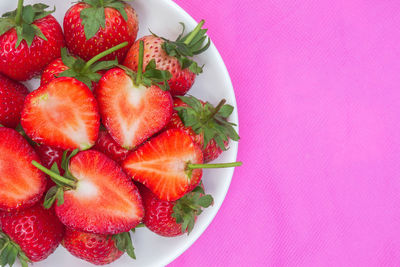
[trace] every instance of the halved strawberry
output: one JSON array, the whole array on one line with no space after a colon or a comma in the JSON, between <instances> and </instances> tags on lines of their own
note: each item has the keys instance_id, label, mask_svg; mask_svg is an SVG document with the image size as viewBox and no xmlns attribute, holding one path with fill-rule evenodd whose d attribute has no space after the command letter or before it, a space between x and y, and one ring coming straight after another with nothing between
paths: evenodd
<instances>
[{"instance_id":1,"label":"halved strawberry","mask_svg":"<svg viewBox=\"0 0 400 267\"><path fill-rule=\"evenodd\" d=\"M203 163L203 158L201 150L183 130L175 129L170 129L151 139L136 150L131 153L123 163L123 167L128 174L135 180L145 185L162 200L172 201L180 198L191 189L198 185L202 176L202 169L197 169L189 170L186 166L190 163L199 164Z\"/></svg>"},{"instance_id":2,"label":"halved strawberry","mask_svg":"<svg viewBox=\"0 0 400 267\"><path fill-rule=\"evenodd\" d=\"M100 120L96 101L92 93L86 85L76 79L68 77L61 77L43 86L29 94L26 98L22 114L21 124L28 136L35 142L63 149L73 149L78 148L82 150L87 149L94 145L98 135Z\"/></svg>"},{"instance_id":3,"label":"halved strawberry","mask_svg":"<svg viewBox=\"0 0 400 267\"><path fill-rule=\"evenodd\" d=\"M124 148L131 150L162 129L170 120L172 113L172 99L170 93L162 90L160 82L165 84L171 75L168 72L156 70L154 60L148 67L144 73L140 70L137 74L126 68L118 68L112 69L105 74L100 81L96 91L96 97L98 101L103 124L117 143ZM141 57L143 61L143 42L141 42Z\"/></svg>"},{"instance_id":4,"label":"halved strawberry","mask_svg":"<svg viewBox=\"0 0 400 267\"><path fill-rule=\"evenodd\" d=\"M58 186L50 189L46 196L45 206L49 208L57 198L56 213L63 224L71 228L81 231L102 234L115 234L129 231L137 225L141 220L143 216L143 208L140 195L135 185L118 164L103 154L97 151L91 150L80 152L75 156L76 150L62 163L66 173L63 177L58 174L56 169L51 171L37 163L33 162L34 165L49 175ZM72 158L69 164L67 163L72 156Z\"/></svg>"},{"instance_id":5,"label":"halved strawberry","mask_svg":"<svg viewBox=\"0 0 400 267\"><path fill-rule=\"evenodd\" d=\"M4 210L8 211L18 209L26 208L33 205L42 197L46 184L46 178L41 172L31 165L32 160L40 161L34 150L24 138L16 131L12 129L1 127L0 131L0 211Z\"/></svg>"},{"instance_id":6,"label":"halved strawberry","mask_svg":"<svg viewBox=\"0 0 400 267\"><path fill-rule=\"evenodd\" d=\"M182 197L188 192L192 191L200 182L202 175L202 168L224 168L240 166L241 162L217 164L203 164L203 155L200 148L184 130L178 129L170 129L153 138L128 155L127 159L122 164L123 169L136 181L141 183L147 187L161 200L173 201Z\"/></svg>"}]
</instances>

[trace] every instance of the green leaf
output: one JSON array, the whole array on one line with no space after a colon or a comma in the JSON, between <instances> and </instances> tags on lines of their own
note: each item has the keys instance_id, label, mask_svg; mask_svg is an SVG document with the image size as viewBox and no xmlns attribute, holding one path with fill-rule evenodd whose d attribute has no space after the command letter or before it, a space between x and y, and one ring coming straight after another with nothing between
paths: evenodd
<instances>
[{"instance_id":1,"label":"green leaf","mask_svg":"<svg viewBox=\"0 0 400 267\"><path fill-rule=\"evenodd\" d=\"M59 206L63 204L64 204L64 189L63 191L62 187L58 187L57 191L55 197L56 195L57 202L57 206Z\"/></svg>"},{"instance_id":2,"label":"green leaf","mask_svg":"<svg viewBox=\"0 0 400 267\"><path fill-rule=\"evenodd\" d=\"M13 266L13 264L14 264L18 254L18 250L15 246L11 246L10 252L9 252L7 261L8 261L9 266Z\"/></svg>"},{"instance_id":3,"label":"green leaf","mask_svg":"<svg viewBox=\"0 0 400 267\"><path fill-rule=\"evenodd\" d=\"M152 59L147 65L145 69L145 72L155 69L156 69L156 63L155 59Z\"/></svg>"},{"instance_id":4,"label":"green leaf","mask_svg":"<svg viewBox=\"0 0 400 267\"><path fill-rule=\"evenodd\" d=\"M69 55L66 47L62 47L61 50L61 58L64 65L70 68L72 68L74 63L75 63L76 60L77 59Z\"/></svg>"},{"instance_id":5,"label":"green leaf","mask_svg":"<svg viewBox=\"0 0 400 267\"><path fill-rule=\"evenodd\" d=\"M27 6L25 6L22 11L22 17L24 22L28 24L32 24L34 20L35 13L34 12L33 6L29 5Z\"/></svg>"},{"instance_id":6,"label":"green leaf","mask_svg":"<svg viewBox=\"0 0 400 267\"><path fill-rule=\"evenodd\" d=\"M48 39L46 37L42 32L39 27L33 24L32 23L32 27L34 28L34 34L40 38L46 41L48 41Z\"/></svg>"},{"instance_id":7,"label":"green leaf","mask_svg":"<svg viewBox=\"0 0 400 267\"><path fill-rule=\"evenodd\" d=\"M60 173L58 166L56 162L54 162L51 167L51 171L52 171L57 174L61 174Z\"/></svg>"},{"instance_id":8,"label":"green leaf","mask_svg":"<svg viewBox=\"0 0 400 267\"><path fill-rule=\"evenodd\" d=\"M230 105L225 105L218 111L218 115L222 116L224 118L228 118L232 113L234 109L234 107Z\"/></svg>"},{"instance_id":9,"label":"green leaf","mask_svg":"<svg viewBox=\"0 0 400 267\"><path fill-rule=\"evenodd\" d=\"M47 209L51 208L51 207L54 203L56 198L56 194L58 190L58 188L57 186L53 186L47 191L43 205L44 208Z\"/></svg>"},{"instance_id":10,"label":"green leaf","mask_svg":"<svg viewBox=\"0 0 400 267\"><path fill-rule=\"evenodd\" d=\"M126 22L127 20L128 22L128 17L126 12L125 9L125 5L121 2L111 2L113 3L105 4L106 7L110 7L115 9L118 10Z\"/></svg>"},{"instance_id":11,"label":"green leaf","mask_svg":"<svg viewBox=\"0 0 400 267\"><path fill-rule=\"evenodd\" d=\"M77 73L72 69L68 69L64 71L59 74L58 77L76 77L77 75Z\"/></svg>"},{"instance_id":12,"label":"green leaf","mask_svg":"<svg viewBox=\"0 0 400 267\"><path fill-rule=\"evenodd\" d=\"M15 47L16 48L18 48L20 44L24 38L23 37L23 28L20 26L18 26L14 29L16 29L17 37L17 41Z\"/></svg>"},{"instance_id":13,"label":"green leaf","mask_svg":"<svg viewBox=\"0 0 400 267\"><path fill-rule=\"evenodd\" d=\"M0 18L0 35L2 35L14 27L15 27L15 24L13 20L9 18Z\"/></svg>"},{"instance_id":14,"label":"green leaf","mask_svg":"<svg viewBox=\"0 0 400 267\"><path fill-rule=\"evenodd\" d=\"M93 65L92 65L91 69L93 72L97 72L101 70L107 70L112 68L118 66L118 61L116 58L115 60L109 61L102 61L98 62Z\"/></svg>"},{"instance_id":15,"label":"green leaf","mask_svg":"<svg viewBox=\"0 0 400 267\"><path fill-rule=\"evenodd\" d=\"M23 38L27 43L29 47L32 45L33 40L35 36L35 28L31 25L30 25L23 23L22 26L22 32Z\"/></svg>"},{"instance_id":16,"label":"green leaf","mask_svg":"<svg viewBox=\"0 0 400 267\"><path fill-rule=\"evenodd\" d=\"M85 35L87 40L91 39L97 33L100 28L100 27L105 28L105 12L104 7L99 7L97 8L93 7L89 7L91 8L86 8L81 11L80 16L82 20L82 23L84 26Z\"/></svg>"},{"instance_id":17,"label":"green leaf","mask_svg":"<svg viewBox=\"0 0 400 267\"><path fill-rule=\"evenodd\" d=\"M207 208L214 203L212 202L214 201L212 196L210 195L204 195L206 196L202 196L199 201L199 205L203 207L203 208Z\"/></svg>"},{"instance_id":18,"label":"green leaf","mask_svg":"<svg viewBox=\"0 0 400 267\"><path fill-rule=\"evenodd\" d=\"M11 248L11 244L9 243L8 243L1 252L0 257L0 264L1 266L5 266L7 264L8 260L8 255Z\"/></svg>"}]
</instances>

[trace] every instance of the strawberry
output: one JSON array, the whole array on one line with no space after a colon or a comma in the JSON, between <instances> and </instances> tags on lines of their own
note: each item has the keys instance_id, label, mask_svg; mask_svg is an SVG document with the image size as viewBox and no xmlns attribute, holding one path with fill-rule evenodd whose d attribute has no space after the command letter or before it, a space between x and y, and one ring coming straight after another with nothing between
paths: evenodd
<instances>
[{"instance_id":1,"label":"strawberry","mask_svg":"<svg viewBox=\"0 0 400 267\"><path fill-rule=\"evenodd\" d=\"M65 46L64 39L61 27L55 18L51 14L55 11L44 11L49 6L42 4L38 4L23 6L23 0L19 0L17 10L3 14L3 16L0 20L0 72L15 80L22 81L28 80L37 75L52 61L56 58L60 56L60 49Z\"/></svg>"},{"instance_id":2,"label":"strawberry","mask_svg":"<svg viewBox=\"0 0 400 267\"><path fill-rule=\"evenodd\" d=\"M190 136L184 130L178 129L170 129L149 140L137 149L130 153L122 165L127 174L131 176L133 180L143 184L148 188L161 200L172 201L176 200L184 196L188 192L192 191L200 182L202 175L202 168L220 168L240 166L241 162L218 164L203 164L203 157L201 149L195 144Z\"/></svg>"},{"instance_id":3,"label":"strawberry","mask_svg":"<svg viewBox=\"0 0 400 267\"><path fill-rule=\"evenodd\" d=\"M14 128L19 124L24 101L25 98L29 93L28 89L20 83L12 80L5 76L0 73L0 124L1 124L7 127Z\"/></svg>"},{"instance_id":4,"label":"strawberry","mask_svg":"<svg viewBox=\"0 0 400 267\"><path fill-rule=\"evenodd\" d=\"M49 65L46 68L43 72L41 79L41 84L42 86L59 77L72 77L86 84L90 88L97 86L97 83L105 72L104 70L107 70L113 67L118 65L118 61L116 60L111 61L97 62L99 60L103 57L116 51L128 45L128 42L124 42L101 53L90 60L86 62L82 59L78 57L73 57L68 54L66 48L61 49L61 58L59 58L54 61Z\"/></svg>"},{"instance_id":5,"label":"strawberry","mask_svg":"<svg viewBox=\"0 0 400 267\"><path fill-rule=\"evenodd\" d=\"M176 41L170 41L164 38L153 35L146 36L136 41L129 51L123 64L135 71L137 71L139 67L139 42L142 41L145 43L144 54L144 62L143 69L147 66L151 60L155 59L157 68L163 70L167 70L172 74L172 78L168 82L173 96L178 95L185 95L193 85L196 75L202 73L202 67L199 67L197 63L190 58L207 50L210 45L210 39L204 47L203 44L207 38L205 35L208 29L201 29L204 23L204 19L192 32L185 36L183 34L185 27L183 23L183 31Z\"/></svg>"},{"instance_id":6,"label":"strawberry","mask_svg":"<svg viewBox=\"0 0 400 267\"><path fill-rule=\"evenodd\" d=\"M1 127L0 132L0 210L10 211L11 210L26 208L32 206L42 197L46 184L46 179L43 174L31 165L32 160L38 161L39 159L32 147L29 144L18 132L12 129Z\"/></svg>"},{"instance_id":7,"label":"strawberry","mask_svg":"<svg viewBox=\"0 0 400 267\"><path fill-rule=\"evenodd\" d=\"M61 176L56 168L48 169L34 161L32 164L50 176L57 185L49 190L45 198L44 207L49 208L57 199L57 204L55 208L57 214L62 223L67 226L76 230L101 234L115 234L128 231L136 226L141 220L143 216L143 208L140 195L136 187L126 174L122 170L120 166L103 154L97 151L91 150L80 152L74 150L68 157L64 156L62 167L65 171L64 176Z\"/></svg>"},{"instance_id":8,"label":"strawberry","mask_svg":"<svg viewBox=\"0 0 400 267\"><path fill-rule=\"evenodd\" d=\"M117 143L114 140L109 134L108 132L104 130L100 130L99 133L99 137L96 142L94 147L92 148L103 153L118 163L120 163L124 160L125 160L128 154L129 154L129 150L123 148Z\"/></svg>"},{"instance_id":9,"label":"strawberry","mask_svg":"<svg viewBox=\"0 0 400 267\"><path fill-rule=\"evenodd\" d=\"M64 173L62 168L61 167L63 152L63 150L53 147L44 145L34 144L33 146L36 152L39 157L41 163L47 168L51 169L55 163L54 169L55 168L57 167L60 171L61 175ZM47 178L46 192L52 187L56 184L48 177Z\"/></svg>"},{"instance_id":10,"label":"strawberry","mask_svg":"<svg viewBox=\"0 0 400 267\"><path fill-rule=\"evenodd\" d=\"M182 97L174 98L174 110L173 118L167 126L166 129L177 128L185 130L202 149L204 162L209 162L217 158L221 153L227 149L229 138L235 141L239 141L239 137L233 126L237 126L236 125L227 121L227 119L233 111L233 106L225 104L224 98L215 108L210 103L202 101L192 96L186 97Z\"/></svg>"},{"instance_id":11,"label":"strawberry","mask_svg":"<svg viewBox=\"0 0 400 267\"><path fill-rule=\"evenodd\" d=\"M164 91L160 88L165 88L166 82L170 77L169 73L155 69L155 62L153 61L148 66L143 74L141 68L137 74L125 67L115 68L110 70L102 77L96 90L96 94L103 123L112 137L119 145L128 150L132 149L162 129L170 120L172 113L172 99L169 92ZM141 58L143 61L143 42L141 42Z\"/></svg>"},{"instance_id":12,"label":"strawberry","mask_svg":"<svg viewBox=\"0 0 400 267\"><path fill-rule=\"evenodd\" d=\"M66 77L62 77L52 81L29 94L25 101L24 108L22 113L21 124L29 138L38 143L62 149L73 149L78 148L82 150L87 149L94 145L98 135L100 120L96 101L92 93L87 86L74 78Z\"/></svg>"},{"instance_id":13,"label":"strawberry","mask_svg":"<svg viewBox=\"0 0 400 267\"><path fill-rule=\"evenodd\" d=\"M41 204L37 204L29 209L7 213L0 217L0 226L1 224L0 239L0 265L3 266L7 265L12 266L18 256L22 266L26 266L29 261L35 262L44 260L53 253L60 243L63 237L64 231L64 227L52 211L44 209Z\"/></svg>"},{"instance_id":14,"label":"strawberry","mask_svg":"<svg viewBox=\"0 0 400 267\"><path fill-rule=\"evenodd\" d=\"M138 185L142 197L145 213L143 220L143 222L148 229L161 236L172 237L181 235L185 233L190 233L194 226L197 216L201 214L204 208L208 207L213 203L213 199L211 195L205 195L204 190L202 186L198 186L192 191L188 193L178 200L174 201L169 201L161 200L149 190L146 187Z\"/></svg>"},{"instance_id":15,"label":"strawberry","mask_svg":"<svg viewBox=\"0 0 400 267\"><path fill-rule=\"evenodd\" d=\"M123 42L128 42L128 46L113 53L103 58L102 60L112 60L117 57L118 61L122 62L127 52L136 39L138 31L138 18L135 11L130 5L117 0L83 0L71 7L66 13L64 19L64 30L66 43L69 51L87 61L96 55L106 50Z\"/></svg>"},{"instance_id":16,"label":"strawberry","mask_svg":"<svg viewBox=\"0 0 400 267\"><path fill-rule=\"evenodd\" d=\"M113 235L106 235L83 232L77 231L66 227L66 231L63 242L64 247L74 256L96 265L104 265L113 262L122 256L125 250L132 258L135 258L134 250L129 232Z\"/></svg>"}]
</instances>

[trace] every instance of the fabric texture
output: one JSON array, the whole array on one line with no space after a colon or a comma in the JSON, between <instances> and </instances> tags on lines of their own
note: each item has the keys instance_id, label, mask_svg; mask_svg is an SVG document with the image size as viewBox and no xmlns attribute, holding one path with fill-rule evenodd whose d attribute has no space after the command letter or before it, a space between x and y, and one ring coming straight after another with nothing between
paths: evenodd
<instances>
[{"instance_id":1,"label":"fabric texture","mask_svg":"<svg viewBox=\"0 0 400 267\"><path fill-rule=\"evenodd\" d=\"M244 162L243 166L236 169L227 197L213 222L196 243L171 264L171 267L194 266L400 266L400 9L399 0L303 0L224 0L174 0L198 21L204 18L211 37L222 56L231 75L238 103L241 141L239 147L238 159Z\"/></svg>"}]
</instances>

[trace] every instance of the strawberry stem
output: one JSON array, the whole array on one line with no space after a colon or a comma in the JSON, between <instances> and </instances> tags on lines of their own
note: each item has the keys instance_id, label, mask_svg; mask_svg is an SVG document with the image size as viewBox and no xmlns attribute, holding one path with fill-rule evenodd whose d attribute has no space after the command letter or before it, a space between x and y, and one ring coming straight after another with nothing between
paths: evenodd
<instances>
[{"instance_id":1,"label":"strawberry stem","mask_svg":"<svg viewBox=\"0 0 400 267\"><path fill-rule=\"evenodd\" d=\"M231 163L211 164L190 164L192 163L187 164L186 168L187 170L200 169L217 168L225 168L241 166L242 164L242 162L233 162Z\"/></svg>"},{"instance_id":2,"label":"strawberry stem","mask_svg":"<svg viewBox=\"0 0 400 267\"><path fill-rule=\"evenodd\" d=\"M225 105L226 101L225 99L222 99L219 103L214 109L214 111L210 114L209 118L213 118L220 110L224 105Z\"/></svg>"},{"instance_id":3,"label":"strawberry stem","mask_svg":"<svg viewBox=\"0 0 400 267\"><path fill-rule=\"evenodd\" d=\"M138 86L140 85L142 80L143 66L144 48L144 42L141 40L139 43L139 56L138 61L139 59L138 65L138 69L136 79L136 85Z\"/></svg>"},{"instance_id":4,"label":"strawberry stem","mask_svg":"<svg viewBox=\"0 0 400 267\"><path fill-rule=\"evenodd\" d=\"M196 27L190 34L186 39L184 42L184 44L189 45L191 42L196 36L201 29L205 22L206 21L202 20L201 21Z\"/></svg>"},{"instance_id":5,"label":"strawberry stem","mask_svg":"<svg viewBox=\"0 0 400 267\"><path fill-rule=\"evenodd\" d=\"M43 166L39 163L34 160L31 163L37 168L48 175L49 175L52 180L56 183L61 183L66 185L72 188L72 189L76 189L76 182L57 174Z\"/></svg>"},{"instance_id":6,"label":"strawberry stem","mask_svg":"<svg viewBox=\"0 0 400 267\"><path fill-rule=\"evenodd\" d=\"M95 56L87 62L86 63L82 69L82 73L83 73L90 68L90 66L102 58L118 50L128 45L128 42L124 42L111 48L102 52L99 54Z\"/></svg>"},{"instance_id":7,"label":"strawberry stem","mask_svg":"<svg viewBox=\"0 0 400 267\"><path fill-rule=\"evenodd\" d=\"M19 0L18 3L17 13L16 16L15 21L17 25L21 25L22 21L22 18L23 4L24 1L23 0Z\"/></svg>"}]
</instances>

